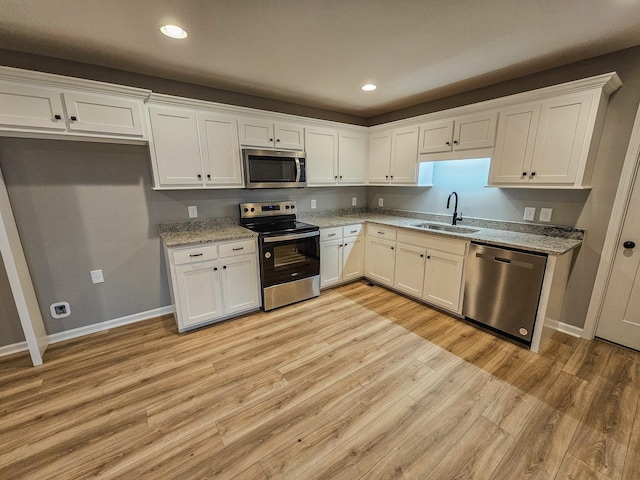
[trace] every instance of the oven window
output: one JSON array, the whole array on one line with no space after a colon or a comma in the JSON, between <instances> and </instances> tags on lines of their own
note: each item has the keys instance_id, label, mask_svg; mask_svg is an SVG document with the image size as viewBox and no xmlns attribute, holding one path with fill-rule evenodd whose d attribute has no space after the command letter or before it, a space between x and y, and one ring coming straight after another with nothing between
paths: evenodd
<instances>
[{"instance_id":1,"label":"oven window","mask_svg":"<svg viewBox=\"0 0 640 480\"><path fill-rule=\"evenodd\" d=\"M319 236L315 237L263 244L263 249L261 263L262 279L264 287L276 285L309 277L319 275Z\"/></svg>"}]
</instances>

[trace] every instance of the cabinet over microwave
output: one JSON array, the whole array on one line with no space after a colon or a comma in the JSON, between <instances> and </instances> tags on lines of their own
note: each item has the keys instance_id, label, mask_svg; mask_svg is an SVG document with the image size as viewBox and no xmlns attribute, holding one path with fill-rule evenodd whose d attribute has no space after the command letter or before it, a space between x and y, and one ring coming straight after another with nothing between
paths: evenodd
<instances>
[{"instance_id":1,"label":"cabinet over microwave","mask_svg":"<svg viewBox=\"0 0 640 480\"><path fill-rule=\"evenodd\" d=\"M300 151L265 150L255 149L243 149L243 159L245 178L245 185L247 189L268 188L298 188L306 186L306 162L305 153Z\"/></svg>"}]
</instances>

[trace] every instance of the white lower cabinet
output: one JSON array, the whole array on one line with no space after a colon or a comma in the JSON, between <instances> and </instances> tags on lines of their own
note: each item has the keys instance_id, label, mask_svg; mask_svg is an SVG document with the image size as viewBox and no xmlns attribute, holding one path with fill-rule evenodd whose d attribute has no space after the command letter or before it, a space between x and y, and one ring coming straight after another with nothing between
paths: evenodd
<instances>
[{"instance_id":1,"label":"white lower cabinet","mask_svg":"<svg viewBox=\"0 0 640 480\"><path fill-rule=\"evenodd\" d=\"M165 248L175 310L176 321L180 332L237 315L249 311L257 309L260 305L259 283L257 253L257 243L255 239L222 242L195 247L175 248Z\"/></svg>"},{"instance_id":2,"label":"white lower cabinet","mask_svg":"<svg viewBox=\"0 0 640 480\"><path fill-rule=\"evenodd\" d=\"M453 238L372 224L368 224L367 229L365 264L365 276L375 282L455 313L460 314L462 310L464 263L469 242Z\"/></svg>"},{"instance_id":3,"label":"white lower cabinet","mask_svg":"<svg viewBox=\"0 0 640 480\"><path fill-rule=\"evenodd\" d=\"M321 289L363 277L364 273L364 242L361 233L363 225L353 225L349 226L321 229L320 247L321 273Z\"/></svg>"}]
</instances>

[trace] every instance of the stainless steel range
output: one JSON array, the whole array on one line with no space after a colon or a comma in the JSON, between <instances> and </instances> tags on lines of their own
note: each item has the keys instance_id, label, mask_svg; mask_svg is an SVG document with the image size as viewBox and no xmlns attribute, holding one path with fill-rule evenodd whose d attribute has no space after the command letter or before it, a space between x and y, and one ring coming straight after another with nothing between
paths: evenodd
<instances>
[{"instance_id":1,"label":"stainless steel range","mask_svg":"<svg viewBox=\"0 0 640 480\"><path fill-rule=\"evenodd\" d=\"M260 271L262 288L262 308L266 311L303 300L318 296L320 292L320 264L319 227L297 221L296 216L296 202L291 201L265 203L240 203L240 225L259 234Z\"/></svg>"}]
</instances>

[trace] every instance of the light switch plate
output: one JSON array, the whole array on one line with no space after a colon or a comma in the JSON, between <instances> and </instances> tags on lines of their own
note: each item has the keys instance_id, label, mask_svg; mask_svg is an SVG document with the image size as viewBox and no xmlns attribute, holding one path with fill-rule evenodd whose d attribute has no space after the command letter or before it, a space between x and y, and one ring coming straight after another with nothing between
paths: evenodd
<instances>
[{"instance_id":1,"label":"light switch plate","mask_svg":"<svg viewBox=\"0 0 640 480\"><path fill-rule=\"evenodd\" d=\"M101 269L97 270L90 271L91 278L93 284L103 283L104 281L103 273Z\"/></svg>"},{"instance_id":2,"label":"light switch plate","mask_svg":"<svg viewBox=\"0 0 640 480\"><path fill-rule=\"evenodd\" d=\"M198 217L197 206L188 206L188 210L189 218L196 218Z\"/></svg>"},{"instance_id":3,"label":"light switch plate","mask_svg":"<svg viewBox=\"0 0 640 480\"><path fill-rule=\"evenodd\" d=\"M540 212L540 215L539 220L542 222L549 222L551 221L552 213L553 210L550 208L542 208Z\"/></svg>"},{"instance_id":4,"label":"light switch plate","mask_svg":"<svg viewBox=\"0 0 640 480\"><path fill-rule=\"evenodd\" d=\"M316 209L317 203L316 204L316 199L311 199L311 209Z\"/></svg>"},{"instance_id":5,"label":"light switch plate","mask_svg":"<svg viewBox=\"0 0 640 480\"><path fill-rule=\"evenodd\" d=\"M357 197L352 197L352 206L357 206Z\"/></svg>"},{"instance_id":6,"label":"light switch plate","mask_svg":"<svg viewBox=\"0 0 640 480\"><path fill-rule=\"evenodd\" d=\"M525 207L524 216L524 220L527 221L533 221L535 220L535 216L536 208L532 207Z\"/></svg>"},{"instance_id":7,"label":"light switch plate","mask_svg":"<svg viewBox=\"0 0 640 480\"><path fill-rule=\"evenodd\" d=\"M380 197L378 200L378 205L379 207L383 207L384 201L383 197Z\"/></svg>"}]
</instances>

